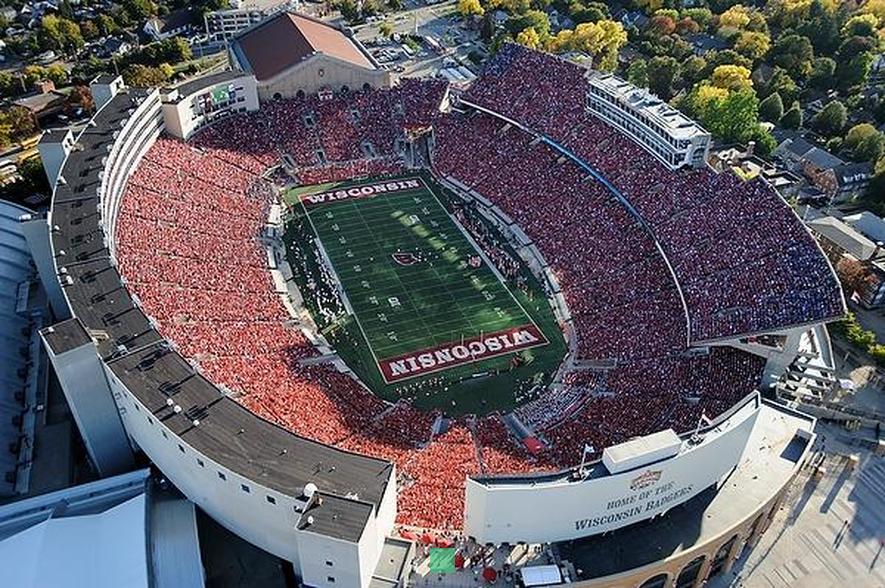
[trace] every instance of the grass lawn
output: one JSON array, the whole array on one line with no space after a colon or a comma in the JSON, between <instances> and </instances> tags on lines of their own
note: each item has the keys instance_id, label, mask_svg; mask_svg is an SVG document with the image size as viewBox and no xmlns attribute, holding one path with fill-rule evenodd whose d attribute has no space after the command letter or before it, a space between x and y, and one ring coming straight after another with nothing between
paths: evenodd
<instances>
[{"instance_id":1,"label":"grass lawn","mask_svg":"<svg viewBox=\"0 0 885 588\"><path fill-rule=\"evenodd\" d=\"M513 391L521 382L538 381L554 371L566 350L547 301L535 291L509 288L445 208L443 191L427 177L415 175L294 190L285 195L294 217L286 233L290 254L305 255L304 247L317 246L339 282L350 313L343 319L321 327L345 362L379 395L393 402L402 395L414 397L417 406L443 409L450 414L510 409L515 404ZM513 354L518 352L524 362L514 367L512 363ZM431 378L434 385L420 385ZM373 187L383 191L369 194Z\"/></svg>"}]
</instances>

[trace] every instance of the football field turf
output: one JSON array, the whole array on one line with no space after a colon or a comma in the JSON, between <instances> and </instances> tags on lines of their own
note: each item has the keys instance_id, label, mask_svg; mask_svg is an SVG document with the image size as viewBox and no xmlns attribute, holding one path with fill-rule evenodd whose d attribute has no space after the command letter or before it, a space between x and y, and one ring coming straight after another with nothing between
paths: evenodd
<instances>
[{"instance_id":1,"label":"football field turf","mask_svg":"<svg viewBox=\"0 0 885 588\"><path fill-rule=\"evenodd\" d=\"M443 207L429 186L420 177L342 185L329 192L301 193L300 201L341 286L342 290L386 383L394 382L547 344L547 339L480 252Z\"/></svg>"}]
</instances>

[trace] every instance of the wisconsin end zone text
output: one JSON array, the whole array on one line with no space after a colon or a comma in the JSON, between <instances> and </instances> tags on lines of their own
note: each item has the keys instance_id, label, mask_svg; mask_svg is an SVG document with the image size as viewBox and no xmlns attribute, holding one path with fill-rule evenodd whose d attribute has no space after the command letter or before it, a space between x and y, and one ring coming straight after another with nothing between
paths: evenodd
<instances>
[{"instance_id":1,"label":"wisconsin end zone text","mask_svg":"<svg viewBox=\"0 0 885 588\"><path fill-rule=\"evenodd\" d=\"M302 195L301 200L304 205L309 206L355 198L364 198L383 193L391 193L427 187L420 178L409 178L401 180L372 184L345 189Z\"/></svg>"},{"instance_id":2,"label":"wisconsin end zone text","mask_svg":"<svg viewBox=\"0 0 885 588\"><path fill-rule=\"evenodd\" d=\"M379 367L386 382L391 383L447 369L456 366L504 355L547 344L547 339L536 325L526 325L449 343L433 348L421 350L391 358L378 360Z\"/></svg>"}]
</instances>

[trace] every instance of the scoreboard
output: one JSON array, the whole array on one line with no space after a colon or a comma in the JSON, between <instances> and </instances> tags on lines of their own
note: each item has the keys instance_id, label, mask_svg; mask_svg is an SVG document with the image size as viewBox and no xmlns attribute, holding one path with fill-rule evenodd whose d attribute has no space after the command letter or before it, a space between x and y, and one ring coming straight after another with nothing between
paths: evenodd
<instances>
[{"instance_id":1,"label":"scoreboard","mask_svg":"<svg viewBox=\"0 0 885 588\"><path fill-rule=\"evenodd\" d=\"M217 86L212 88L208 91L197 96L195 100L195 106L196 114L210 114L217 111L226 109L231 105L237 102L240 93L233 83Z\"/></svg>"}]
</instances>

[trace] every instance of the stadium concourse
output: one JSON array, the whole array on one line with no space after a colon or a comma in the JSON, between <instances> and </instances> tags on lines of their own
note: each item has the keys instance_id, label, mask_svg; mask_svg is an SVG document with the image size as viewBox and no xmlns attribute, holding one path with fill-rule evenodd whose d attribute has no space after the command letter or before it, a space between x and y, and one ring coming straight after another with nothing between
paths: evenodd
<instances>
[{"instance_id":1,"label":"stadium concourse","mask_svg":"<svg viewBox=\"0 0 885 588\"><path fill-rule=\"evenodd\" d=\"M462 527L465 476L551 470L577 465L586 443L597 449L663 429L692 430L701 415L719 415L758 386L765 359L724 345L695 353L693 343L774 331L836 317L843 312L839 288L814 242L791 211L767 185L705 170L669 171L628 138L586 113L584 70L553 57L509 45L500 52L463 100L520 124L470 108L439 111L446 88L441 82L406 80L393 89L274 101L255 112L227 116L200 132L188 144L160 137L129 180L118 223L116 253L123 276L164 335L211 380L235 393L239 402L257 414L296 433L330 445L395 461L399 476L398 523L426 529L457 530ZM405 164L396 146L405 129L433 128L433 171L476 190L505 212L530 236L554 272L565 295L578 337L577 358L610 362L612 369L569 372L562 386L515 410L518 418L546 442L543 452L532 455L513 437L499 415L453 419L441 433L433 434L438 414L421 412L404 402L391 407L328 364L305 365L298 361L319 355L305 335L286 324L289 317L272 285L260 236L275 196L266 170L289 158L300 185L401 173Z\"/></svg>"}]
</instances>

